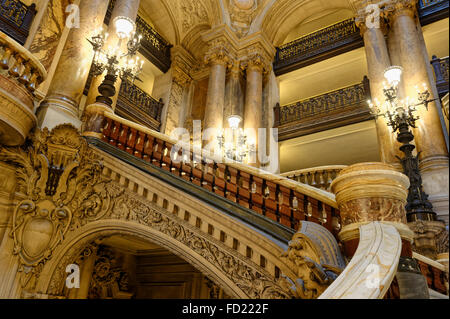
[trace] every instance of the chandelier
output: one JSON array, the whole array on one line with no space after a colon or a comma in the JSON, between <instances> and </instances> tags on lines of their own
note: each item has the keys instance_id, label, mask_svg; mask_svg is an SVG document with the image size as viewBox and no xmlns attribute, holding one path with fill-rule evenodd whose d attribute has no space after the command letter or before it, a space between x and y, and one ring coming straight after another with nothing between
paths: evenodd
<instances>
[{"instance_id":1,"label":"chandelier","mask_svg":"<svg viewBox=\"0 0 450 319\"><path fill-rule=\"evenodd\" d=\"M116 30L116 34L118 38L118 43L105 49L105 44L108 38L109 34L101 28L89 41L93 47L94 55L92 71L95 76L101 75L106 71L107 73L103 82L99 87L99 91L102 96L97 97L97 102L102 102L112 106L112 101L110 97L115 95L115 91L114 84L119 76L123 80L133 83L137 79L143 68L144 61L136 55L140 47L142 35L138 35L134 32L135 28L134 22L128 17L119 16L115 18L113 22ZM124 41L127 41L127 52L123 54L121 48Z\"/></svg>"},{"instance_id":2,"label":"chandelier","mask_svg":"<svg viewBox=\"0 0 450 319\"><path fill-rule=\"evenodd\" d=\"M416 128L416 121L420 118L414 114L422 104L428 111L428 104L435 100L430 98L430 94L425 83L422 90L416 86L417 94L417 99L414 100L408 97L405 99L399 99L398 94L399 85L401 81L402 68L398 66L393 66L385 70L384 76L387 81L384 85L383 93L385 97L385 101L382 105L376 99L374 104L370 99L368 102L371 112L375 118L382 116L386 119L387 123L392 129L393 133L397 133L397 140L401 143L400 150L406 155L399 159L402 165L404 174L409 177L410 184L406 206L407 218L408 222L412 222L418 220L436 220L436 215L431 204L428 199L428 195L423 191L422 180L419 168L419 161L418 156L413 156L414 145L410 143L415 138L409 127Z\"/></svg>"},{"instance_id":3,"label":"chandelier","mask_svg":"<svg viewBox=\"0 0 450 319\"><path fill-rule=\"evenodd\" d=\"M217 137L219 146L222 151L222 156L235 161L239 162L243 162L249 153L255 147L252 145L247 145L247 137L244 132L242 128L239 128L239 125L242 120L240 116L236 115L232 115L228 117L228 122L231 129L231 134L225 134L230 132L227 130L222 130L221 134Z\"/></svg>"}]
</instances>

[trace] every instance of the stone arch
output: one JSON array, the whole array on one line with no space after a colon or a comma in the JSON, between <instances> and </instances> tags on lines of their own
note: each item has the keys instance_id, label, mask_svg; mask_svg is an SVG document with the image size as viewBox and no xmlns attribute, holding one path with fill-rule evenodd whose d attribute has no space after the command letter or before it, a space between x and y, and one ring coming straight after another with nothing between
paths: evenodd
<instances>
[{"instance_id":1,"label":"stone arch","mask_svg":"<svg viewBox=\"0 0 450 319\"><path fill-rule=\"evenodd\" d=\"M213 281L219 286L229 295L235 298L249 298L249 296L218 267L185 245L180 244L176 239L153 228L135 223L130 221L108 219L92 222L71 233L64 241L54 252L53 257L44 267L39 277L36 288L37 293L60 296L62 294L66 266L74 261L87 245L98 239L108 237L114 235L122 235L136 237L159 245L180 257L193 266Z\"/></svg>"}]
</instances>

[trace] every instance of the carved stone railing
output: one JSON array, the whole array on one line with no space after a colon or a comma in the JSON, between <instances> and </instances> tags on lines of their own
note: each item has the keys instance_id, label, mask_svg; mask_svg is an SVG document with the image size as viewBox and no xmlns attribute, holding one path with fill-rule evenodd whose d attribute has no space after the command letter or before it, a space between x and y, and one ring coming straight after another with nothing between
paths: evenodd
<instances>
[{"instance_id":1,"label":"carved stone railing","mask_svg":"<svg viewBox=\"0 0 450 319\"><path fill-rule=\"evenodd\" d=\"M294 70L329 58L334 56L363 46L363 41L355 24L354 19L348 19L328 27L322 29L281 46L277 50L274 63L274 70L276 75L280 75Z\"/></svg>"},{"instance_id":2,"label":"carved stone railing","mask_svg":"<svg viewBox=\"0 0 450 319\"><path fill-rule=\"evenodd\" d=\"M254 214L263 215L268 219L292 229L297 230L299 226L299 222L305 220L321 224L336 236L340 227L340 216L332 194L307 185L301 184L278 175L267 173L262 174L260 170L237 163L222 163L221 159L210 157L211 163L200 161L194 162L193 152L188 152L182 160L182 154L176 155L180 162L172 161L171 154L172 148L177 142L164 135L121 118L109 112L105 112L105 121L103 131L103 141L115 147L149 163L213 194L249 210Z\"/></svg>"},{"instance_id":3,"label":"carved stone railing","mask_svg":"<svg viewBox=\"0 0 450 319\"><path fill-rule=\"evenodd\" d=\"M30 27L34 17L36 13L36 6L34 3L29 6L27 6L20 1L16 0L10 0L6 1L4 0L0 2L0 30L5 33L23 46L28 36Z\"/></svg>"},{"instance_id":4,"label":"carved stone railing","mask_svg":"<svg viewBox=\"0 0 450 319\"><path fill-rule=\"evenodd\" d=\"M14 40L5 34L0 32L0 135L0 144L13 146L22 144L32 127L36 124L37 120L34 114L34 104L36 99L34 95L35 91L38 86L47 76L47 72L40 62L27 50Z\"/></svg>"},{"instance_id":5,"label":"carved stone railing","mask_svg":"<svg viewBox=\"0 0 450 319\"><path fill-rule=\"evenodd\" d=\"M303 100L281 107L277 105L274 109L275 115L275 122L274 126L278 128L279 140L283 140L313 133L320 131L364 121L372 118L367 102L371 97L368 77L364 77L363 82L347 87Z\"/></svg>"},{"instance_id":6,"label":"carved stone railing","mask_svg":"<svg viewBox=\"0 0 450 319\"><path fill-rule=\"evenodd\" d=\"M161 117L162 110L164 103L155 99L135 85L134 85L127 81L123 81L120 89L118 102L116 106L115 113L120 116L149 127L157 131L160 129Z\"/></svg>"},{"instance_id":7,"label":"carved stone railing","mask_svg":"<svg viewBox=\"0 0 450 319\"><path fill-rule=\"evenodd\" d=\"M141 45L139 52L146 58L150 61L164 73L165 73L169 70L171 63L171 55L170 50L172 45L167 41L155 30L139 16L138 16L136 20L136 28L137 32L143 36L141 41ZM111 0L105 18L104 22L108 25L111 17L112 11L114 7L116 0Z\"/></svg>"},{"instance_id":8,"label":"carved stone railing","mask_svg":"<svg viewBox=\"0 0 450 319\"><path fill-rule=\"evenodd\" d=\"M275 74L278 76L332 57L364 46L362 38L353 18L345 20L324 28L278 47L273 66ZM417 5L421 26L449 17L449 0L419 0Z\"/></svg>"},{"instance_id":9,"label":"carved stone railing","mask_svg":"<svg viewBox=\"0 0 450 319\"><path fill-rule=\"evenodd\" d=\"M436 81L436 85L438 92L441 97L445 95L445 94L449 92L449 58L448 56L443 58L437 58L434 54L432 57L431 63L433 67L435 75Z\"/></svg>"},{"instance_id":10,"label":"carved stone railing","mask_svg":"<svg viewBox=\"0 0 450 319\"><path fill-rule=\"evenodd\" d=\"M345 165L332 165L328 166L324 166L305 169L293 171L281 174L283 176L296 181L300 183L306 184L323 190L330 191L330 186L332 182L343 168L348 167Z\"/></svg>"},{"instance_id":11,"label":"carved stone railing","mask_svg":"<svg viewBox=\"0 0 450 319\"><path fill-rule=\"evenodd\" d=\"M380 222L373 222L359 226L360 237L358 247L350 262L338 277L322 294L318 299L379 299L383 298L395 276L402 248L402 243L400 235L394 226ZM375 267L378 271L376 277L377 284L373 284L375 278L373 274Z\"/></svg>"}]
</instances>

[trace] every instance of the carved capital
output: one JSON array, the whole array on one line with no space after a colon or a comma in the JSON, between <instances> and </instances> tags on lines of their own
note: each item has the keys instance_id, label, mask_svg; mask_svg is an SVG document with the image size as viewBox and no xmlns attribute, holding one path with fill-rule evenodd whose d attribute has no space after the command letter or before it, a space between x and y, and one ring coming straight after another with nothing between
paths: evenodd
<instances>
[{"instance_id":1,"label":"carved capital","mask_svg":"<svg viewBox=\"0 0 450 319\"><path fill-rule=\"evenodd\" d=\"M220 64L221 65L228 66L232 60L231 49L228 43L221 39L217 39L212 41L211 41L209 45L209 49L205 55L204 60L205 64L214 65Z\"/></svg>"},{"instance_id":2,"label":"carved capital","mask_svg":"<svg viewBox=\"0 0 450 319\"><path fill-rule=\"evenodd\" d=\"M417 9L416 5L418 0L393 0L387 3L382 12L387 19L391 21L396 19L397 17L406 15L414 19L414 18L417 13Z\"/></svg>"},{"instance_id":3,"label":"carved capital","mask_svg":"<svg viewBox=\"0 0 450 319\"><path fill-rule=\"evenodd\" d=\"M241 62L241 67L242 69L246 69L248 71L254 71L266 74L271 71L271 64L270 60L265 54L258 52L254 53L252 53L247 55L245 59Z\"/></svg>"}]
</instances>

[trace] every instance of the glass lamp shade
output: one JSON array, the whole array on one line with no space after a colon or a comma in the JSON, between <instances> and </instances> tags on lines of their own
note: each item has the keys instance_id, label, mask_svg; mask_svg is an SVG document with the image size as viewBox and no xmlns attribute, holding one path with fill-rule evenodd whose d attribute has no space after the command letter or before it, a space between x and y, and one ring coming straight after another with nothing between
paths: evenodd
<instances>
[{"instance_id":1,"label":"glass lamp shade","mask_svg":"<svg viewBox=\"0 0 450 319\"><path fill-rule=\"evenodd\" d=\"M235 129L237 129L238 128L240 123L242 119L240 116L236 115L232 115L227 118L230 128Z\"/></svg>"},{"instance_id":2,"label":"glass lamp shade","mask_svg":"<svg viewBox=\"0 0 450 319\"><path fill-rule=\"evenodd\" d=\"M134 30L135 26L135 24L130 18L122 16L119 16L115 18L113 22L115 26L117 35L120 39L129 38Z\"/></svg>"},{"instance_id":3,"label":"glass lamp shade","mask_svg":"<svg viewBox=\"0 0 450 319\"><path fill-rule=\"evenodd\" d=\"M388 68L387 68L384 73L384 76L390 85L397 86L400 82L403 68L399 66L392 66Z\"/></svg>"}]
</instances>

